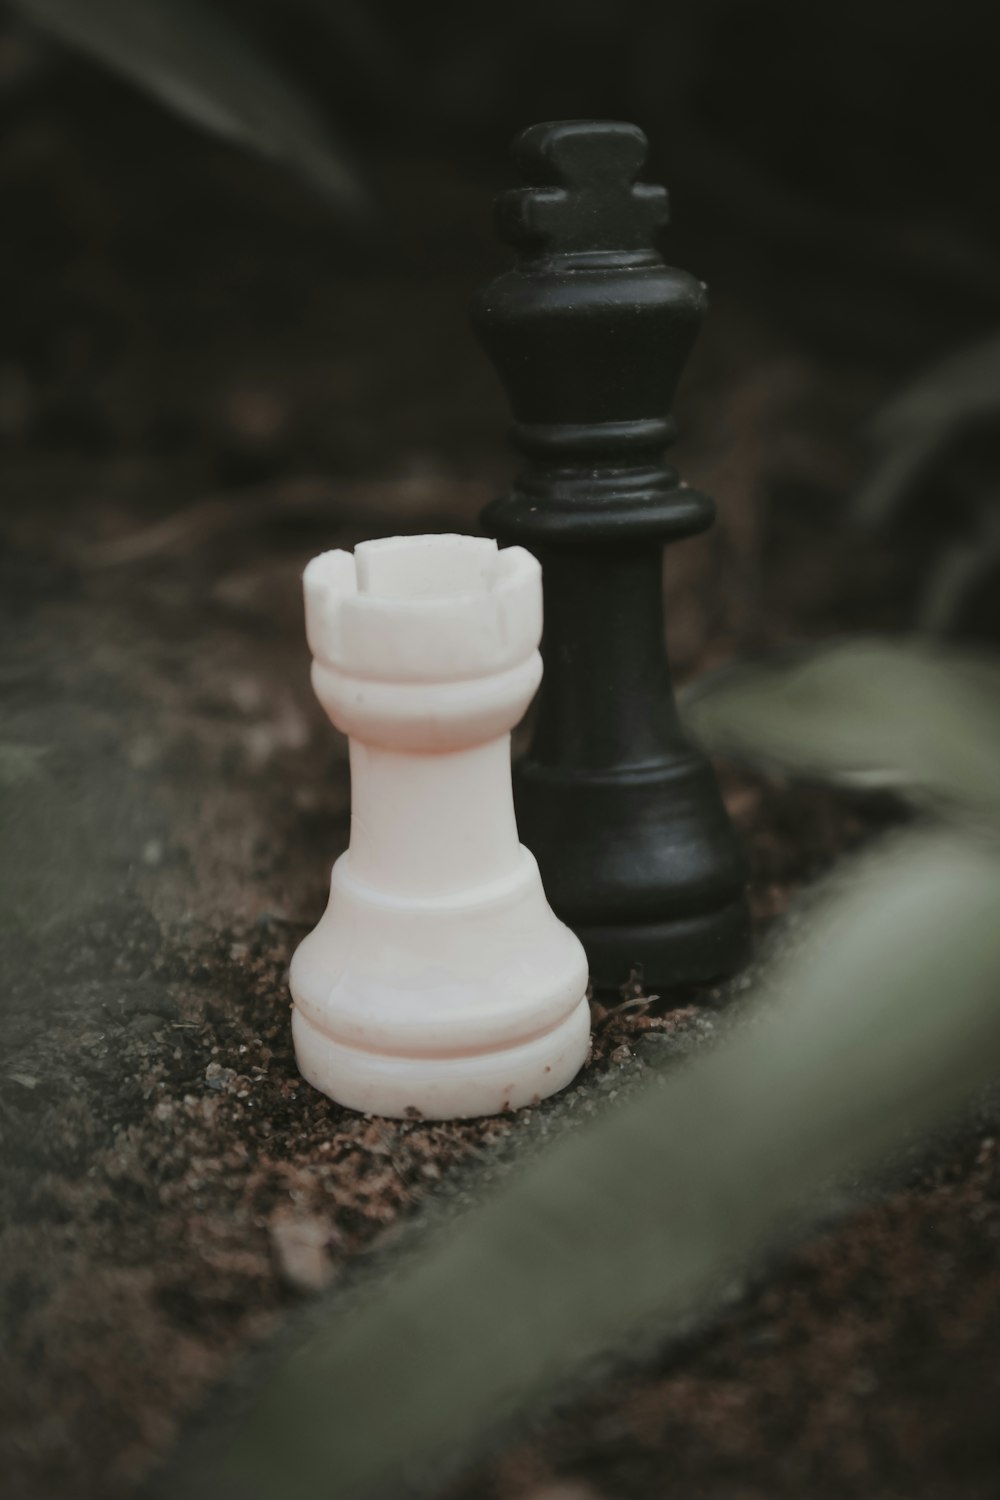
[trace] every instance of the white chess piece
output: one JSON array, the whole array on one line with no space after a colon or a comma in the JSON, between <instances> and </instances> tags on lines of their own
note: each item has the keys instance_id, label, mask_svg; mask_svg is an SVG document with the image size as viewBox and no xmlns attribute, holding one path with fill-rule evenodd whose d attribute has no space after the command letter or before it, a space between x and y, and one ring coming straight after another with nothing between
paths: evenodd
<instances>
[{"instance_id":1,"label":"white chess piece","mask_svg":"<svg viewBox=\"0 0 1000 1500\"><path fill-rule=\"evenodd\" d=\"M587 964L582 945L547 906L535 859L518 841L511 787L509 736L540 684L541 567L525 549L463 536L421 536L371 541L314 558L305 571L306 620L315 692L334 725L349 736L352 789L351 845L333 867L330 901L324 916L294 955L290 972L296 1057L305 1078L332 1098L356 1110L397 1117L414 1112L431 1119L487 1115L524 1105L565 1087L589 1051Z\"/></svg>"}]
</instances>

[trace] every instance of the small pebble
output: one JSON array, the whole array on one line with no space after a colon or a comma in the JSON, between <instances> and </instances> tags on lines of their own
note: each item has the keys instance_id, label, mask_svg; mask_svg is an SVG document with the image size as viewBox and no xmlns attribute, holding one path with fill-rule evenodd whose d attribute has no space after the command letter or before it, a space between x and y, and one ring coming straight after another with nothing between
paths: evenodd
<instances>
[{"instance_id":1,"label":"small pebble","mask_svg":"<svg viewBox=\"0 0 1000 1500\"><path fill-rule=\"evenodd\" d=\"M205 1071L205 1079L210 1089L218 1091L230 1090L238 1076L235 1070L231 1068L225 1068L217 1062L207 1064Z\"/></svg>"},{"instance_id":2,"label":"small pebble","mask_svg":"<svg viewBox=\"0 0 1000 1500\"><path fill-rule=\"evenodd\" d=\"M268 1226L269 1236L279 1275L288 1286L301 1293L314 1294L324 1289L332 1278L334 1269L329 1254L330 1227L319 1217L303 1216L286 1211L282 1211L272 1216Z\"/></svg>"}]
</instances>

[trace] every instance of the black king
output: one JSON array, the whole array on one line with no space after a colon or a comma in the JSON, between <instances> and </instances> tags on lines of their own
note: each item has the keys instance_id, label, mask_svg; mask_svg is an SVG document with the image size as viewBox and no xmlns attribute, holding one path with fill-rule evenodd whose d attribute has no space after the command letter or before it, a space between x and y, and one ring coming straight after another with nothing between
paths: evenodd
<instances>
[{"instance_id":1,"label":"black king","mask_svg":"<svg viewBox=\"0 0 1000 1500\"><path fill-rule=\"evenodd\" d=\"M594 980L604 988L623 982L637 966L651 988L724 976L745 961L749 943L745 864L708 762L686 739L677 715L665 645L662 582L663 546L707 529L715 518L712 500L686 487L663 457L674 430L667 413L706 304L703 288L690 274L666 266L655 246L668 215L665 189L634 180L647 157L641 130L625 123L574 121L532 126L514 142L515 161L529 186L503 193L498 200L498 233L517 250L516 265L485 288L472 311L476 329L505 386L515 420L510 440L525 460L509 494L487 506L483 522L490 535L528 548L543 562L545 671L533 743L514 769L520 836L537 857L550 903L585 943Z\"/></svg>"}]
</instances>

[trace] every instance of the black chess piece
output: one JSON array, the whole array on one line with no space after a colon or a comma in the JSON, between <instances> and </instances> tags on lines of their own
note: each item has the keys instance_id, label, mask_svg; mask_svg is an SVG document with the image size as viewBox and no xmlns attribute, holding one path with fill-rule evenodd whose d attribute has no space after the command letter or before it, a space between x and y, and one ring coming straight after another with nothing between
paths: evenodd
<instances>
[{"instance_id":1,"label":"black chess piece","mask_svg":"<svg viewBox=\"0 0 1000 1500\"><path fill-rule=\"evenodd\" d=\"M510 439L525 460L509 494L486 507L483 524L498 540L527 546L543 563L545 672L533 741L514 769L520 834L539 862L549 902L584 942L597 985L619 985L639 966L649 987L712 979L736 970L749 954L745 863L707 759L686 739L677 714L665 644L662 581L663 546L701 532L713 524L714 502L685 485L663 457L674 427L667 413L705 308L704 288L693 276L665 265L654 243L668 216L666 191L636 180L648 146L639 128L622 122L572 121L537 125L517 137L513 156L529 187L504 192L497 201L499 234L516 249L516 264L486 287L473 308L474 325L506 388L515 420Z\"/></svg>"}]
</instances>

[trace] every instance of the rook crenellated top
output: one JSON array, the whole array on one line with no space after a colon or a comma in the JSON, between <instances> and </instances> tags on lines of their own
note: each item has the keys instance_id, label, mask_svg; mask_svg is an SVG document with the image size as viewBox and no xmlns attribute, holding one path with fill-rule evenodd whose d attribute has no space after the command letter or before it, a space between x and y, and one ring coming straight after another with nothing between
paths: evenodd
<instances>
[{"instance_id":1,"label":"rook crenellated top","mask_svg":"<svg viewBox=\"0 0 1000 1500\"><path fill-rule=\"evenodd\" d=\"M500 550L492 539L453 535L428 535L370 540L358 545L354 553L335 549L311 560L304 573L307 639L316 660L351 676L384 682L429 683L457 681L500 673L530 658L539 646L542 625L540 568L535 558L519 547Z\"/></svg>"}]
</instances>

